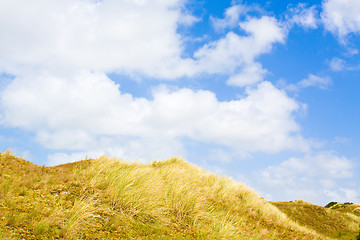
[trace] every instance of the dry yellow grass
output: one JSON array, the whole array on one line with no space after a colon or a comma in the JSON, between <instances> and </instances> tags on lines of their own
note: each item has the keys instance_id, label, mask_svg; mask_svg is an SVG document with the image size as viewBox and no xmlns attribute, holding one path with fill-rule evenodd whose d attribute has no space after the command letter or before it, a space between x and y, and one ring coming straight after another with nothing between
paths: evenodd
<instances>
[{"instance_id":1,"label":"dry yellow grass","mask_svg":"<svg viewBox=\"0 0 360 240\"><path fill-rule=\"evenodd\" d=\"M15 157L7 152L0 155L0 217L0 237L4 239L126 239L272 239L330 239L330 236L289 215L285 210L281 211L272 204L264 200L256 193L244 185L224 177L220 177L205 171L178 158L147 164L129 163L116 159L105 157L47 168L38 166ZM357 222L357 217L346 217L346 213L334 211L335 216L340 216L346 219L345 225L354 227Z\"/></svg>"},{"instance_id":2,"label":"dry yellow grass","mask_svg":"<svg viewBox=\"0 0 360 240\"><path fill-rule=\"evenodd\" d=\"M349 206L348 213L344 208L343 211L339 211L336 209L331 209L318 206L308 203L304 201L296 201L292 202L274 202L273 204L279 208L282 211L287 214L287 216L300 224L305 226L331 238L343 239L347 239L351 240L355 239L360 230L360 217L357 216L351 213L349 213L353 207Z\"/></svg>"}]
</instances>

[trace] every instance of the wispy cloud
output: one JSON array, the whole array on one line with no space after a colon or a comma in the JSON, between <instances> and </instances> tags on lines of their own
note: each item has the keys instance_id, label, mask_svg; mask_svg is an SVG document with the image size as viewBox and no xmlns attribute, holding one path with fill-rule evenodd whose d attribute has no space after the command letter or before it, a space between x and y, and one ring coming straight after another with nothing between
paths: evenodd
<instances>
[{"instance_id":1,"label":"wispy cloud","mask_svg":"<svg viewBox=\"0 0 360 240\"><path fill-rule=\"evenodd\" d=\"M320 22L319 15L318 11L316 10L316 6L306 7L308 6L304 3L300 3L295 7L289 7L289 14L286 15L286 24L288 24L290 28L294 25L297 25L306 28L314 29L318 27Z\"/></svg>"},{"instance_id":2,"label":"wispy cloud","mask_svg":"<svg viewBox=\"0 0 360 240\"><path fill-rule=\"evenodd\" d=\"M342 59L335 57L329 62L330 69L333 71L341 71L345 69L346 68L345 65L345 61Z\"/></svg>"},{"instance_id":3,"label":"wispy cloud","mask_svg":"<svg viewBox=\"0 0 360 240\"><path fill-rule=\"evenodd\" d=\"M335 57L330 60L332 61L329 61L329 66L331 70L335 72L346 71L356 71L360 70L360 66L359 64L351 65L348 63L343 59L336 57Z\"/></svg>"},{"instance_id":4,"label":"wispy cloud","mask_svg":"<svg viewBox=\"0 0 360 240\"><path fill-rule=\"evenodd\" d=\"M328 88L332 83L332 82L331 78L327 76L323 77L318 76L313 74L309 74L307 78L301 80L295 84L286 84L286 82L284 80L280 81L280 86L281 84L282 88L288 91L296 92L301 90L302 89L310 87L316 87L323 90Z\"/></svg>"},{"instance_id":5,"label":"wispy cloud","mask_svg":"<svg viewBox=\"0 0 360 240\"><path fill-rule=\"evenodd\" d=\"M327 89L328 87L332 82L330 78L328 77L320 77L316 75L310 74L309 74L308 78L306 78L298 82L297 86L301 88L313 87L317 87L321 89Z\"/></svg>"}]
</instances>

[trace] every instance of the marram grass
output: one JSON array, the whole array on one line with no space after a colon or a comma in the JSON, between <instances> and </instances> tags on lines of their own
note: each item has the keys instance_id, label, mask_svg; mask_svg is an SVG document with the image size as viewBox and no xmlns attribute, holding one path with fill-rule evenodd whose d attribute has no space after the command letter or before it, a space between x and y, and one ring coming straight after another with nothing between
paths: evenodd
<instances>
[{"instance_id":1,"label":"marram grass","mask_svg":"<svg viewBox=\"0 0 360 240\"><path fill-rule=\"evenodd\" d=\"M331 216L330 220L319 217L311 218L309 209L296 206L291 210L291 203L270 203L264 200L256 193L244 185L229 179L211 174L179 158L174 158L160 162L156 161L150 164L128 163L117 159L106 157L46 168L38 166L5 152L0 155L0 239L255 239L355 239L359 231L360 218L353 213L323 208L309 204L305 206L322 209ZM329 234L328 228L336 229ZM322 224L326 224L325 228L317 227ZM310 219L315 219L315 223L309 223ZM341 219L341 227L339 222L335 219Z\"/></svg>"}]
</instances>

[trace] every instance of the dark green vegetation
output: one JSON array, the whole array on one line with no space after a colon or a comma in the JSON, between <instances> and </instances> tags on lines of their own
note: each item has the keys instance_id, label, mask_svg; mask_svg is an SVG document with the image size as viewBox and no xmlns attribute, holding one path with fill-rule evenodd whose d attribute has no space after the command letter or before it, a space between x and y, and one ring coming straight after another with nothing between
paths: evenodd
<instances>
[{"instance_id":1,"label":"dark green vegetation","mask_svg":"<svg viewBox=\"0 0 360 240\"><path fill-rule=\"evenodd\" d=\"M247 187L229 179L211 174L181 159L173 158L166 161L147 164L129 163L105 157L52 167L41 167L5 152L0 155L0 239L262 239L356 239L359 229L360 220L358 212L359 205L354 204L336 208L325 208L298 201L290 203L269 203Z\"/></svg>"}]
</instances>

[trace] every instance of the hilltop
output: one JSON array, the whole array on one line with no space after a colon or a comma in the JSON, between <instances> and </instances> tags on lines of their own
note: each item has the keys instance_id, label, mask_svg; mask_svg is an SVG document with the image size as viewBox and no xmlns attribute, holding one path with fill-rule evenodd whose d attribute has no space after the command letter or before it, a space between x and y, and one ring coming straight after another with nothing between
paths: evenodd
<instances>
[{"instance_id":1,"label":"hilltop","mask_svg":"<svg viewBox=\"0 0 360 240\"><path fill-rule=\"evenodd\" d=\"M172 158L165 161L146 164L128 163L115 158L104 157L51 167L39 166L6 152L0 154L0 239L179 239L356 239L360 229L359 205L354 204L328 208L317 206L301 201L272 203L264 200L256 193L244 185L229 179L212 174L179 158Z\"/></svg>"}]
</instances>

